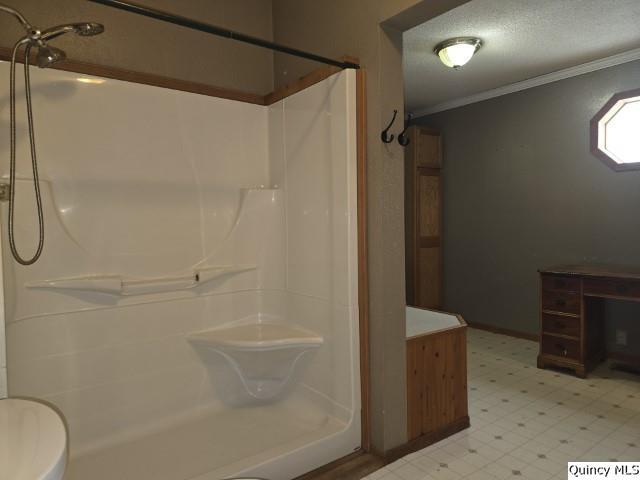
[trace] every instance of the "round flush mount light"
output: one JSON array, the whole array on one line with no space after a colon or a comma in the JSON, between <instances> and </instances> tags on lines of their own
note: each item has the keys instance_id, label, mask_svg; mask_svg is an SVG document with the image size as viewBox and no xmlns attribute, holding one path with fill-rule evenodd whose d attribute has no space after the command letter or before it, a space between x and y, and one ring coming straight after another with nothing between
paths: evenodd
<instances>
[{"instance_id":1,"label":"round flush mount light","mask_svg":"<svg viewBox=\"0 0 640 480\"><path fill-rule=\"evenodd\" d=\"M439 57L443 64L454 69L458 69L470 61L473 56L482 46L482 40L475 37L458 37L443 41L435 47L434 51Z\"/></svg>"}]
</instances>

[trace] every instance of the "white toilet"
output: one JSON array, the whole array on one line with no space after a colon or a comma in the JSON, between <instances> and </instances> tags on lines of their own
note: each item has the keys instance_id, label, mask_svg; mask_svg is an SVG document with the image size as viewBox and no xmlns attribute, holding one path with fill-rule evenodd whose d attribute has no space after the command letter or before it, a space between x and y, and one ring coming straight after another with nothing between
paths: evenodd
<instances>
[{"instance_id":1,"label":"white toilet","mask_svg":"<svg viewBox=\"0 0 640 480\"><path fill-rule=\"evenodd\" d=\"M22 399L1 399L0 404L0 480L61 480L65 472L67 452L67 436L64 424L59 415L51 408L39 402Z\"/></svg>"}]
</instances>

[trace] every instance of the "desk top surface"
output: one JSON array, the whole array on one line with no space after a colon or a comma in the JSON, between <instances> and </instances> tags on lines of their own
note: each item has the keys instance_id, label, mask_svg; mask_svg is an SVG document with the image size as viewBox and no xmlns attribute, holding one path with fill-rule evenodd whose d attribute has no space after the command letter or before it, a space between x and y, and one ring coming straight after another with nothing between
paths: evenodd
<instances>
[{"instance_id":1,"label":"desk top surface","mask_svg":"<svg viewBox=\"0 0 640 480\"><path fill-rule=\"evenodd\" d=\"M540 274L541 273L579 276L586 277L603 277L607 278L640 279L640 268L636 267L629 267L606 265L562 265L539 269Z\"/></svg>"}]
</instances>

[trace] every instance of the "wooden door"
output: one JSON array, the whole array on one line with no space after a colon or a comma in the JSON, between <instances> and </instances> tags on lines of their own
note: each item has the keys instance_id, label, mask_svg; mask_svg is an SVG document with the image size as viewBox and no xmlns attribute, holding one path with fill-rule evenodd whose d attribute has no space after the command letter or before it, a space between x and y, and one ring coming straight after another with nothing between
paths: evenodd
<instances>
[{"instance_id":1,"label":"wooden door","mask_svg":"<svg viewBox=\"0 0 640 480\"><path fill-rule=\"evenodd\" d=\"M405 199L407 304L426 308L441 308L442 288L442 244L441 240L442 226L441 138L438 132L422 127L413 127L410 134L411 142L406 151L405 166Z\"/></svg>"}]
</instances>

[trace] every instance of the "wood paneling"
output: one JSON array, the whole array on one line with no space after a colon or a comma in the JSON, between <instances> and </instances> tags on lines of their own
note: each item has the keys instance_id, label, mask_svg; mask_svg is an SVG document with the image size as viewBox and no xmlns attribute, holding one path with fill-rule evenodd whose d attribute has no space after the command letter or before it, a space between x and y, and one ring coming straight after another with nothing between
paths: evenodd
<instances>
[{"instance_id":1,"label":"wood paneling","mask_svg":"<svg viewBox=\"0 0 640 480\"><path fill-rule=\"evenodd\" d=\"M436 309L441 308L442 298L442 257L441 246L442 222L441 145L441 139L438 133L430 129L422 127L411 127L409 135L411 142L405 151L405 237L407 304L416 306Z\"/></svg>"},{"instance_id":2,"label":"wood paneling","mask_svg":"<svg viewBox=\"0 0 640 480\"><path fill-rule=\"evenodd\" d=\"M407 342L407 376L408 436L410 441L424 435L432 435L468 417L466 354L466 327L455 328L411 338Z\"/></svg>"},{"instance_id":3,"label":"wood paneling","mask_svg":"<svg viewBox=\"0 0 640 480\"><path fill-rule=\"evenodd\" d=\"M416 165L422 167L441 168L441 143L439 133L430 129L424 128L417 128L414 130L415 134L412 137L415 147Z\"/></svg>"},{"instance_id":4,"label":"wood paneling","mask_svg":"<svg viewBox=\"0 0 640 480\"><path fill-rule=\"evenodd\" d=\"M421 237L436 237L440 236L440 212L441 206L440 201L441 197L440 180L440 176L428 175L419 175L418 184L419 228L419 233Z\"/></svg>"},{"instance_id":5,"label":"wood paneling","mask_svg":"<svg viewBox=\"0 0 640 480\"><path fill-rule=\"evenodd\" d=\"M439 247L432 247L430 248L418 248L418 264L419 278L417 284L419 287L416 292L416 305L428 308L439 308L441 296L441 251Z\"/></svg>"}]
</instances>

